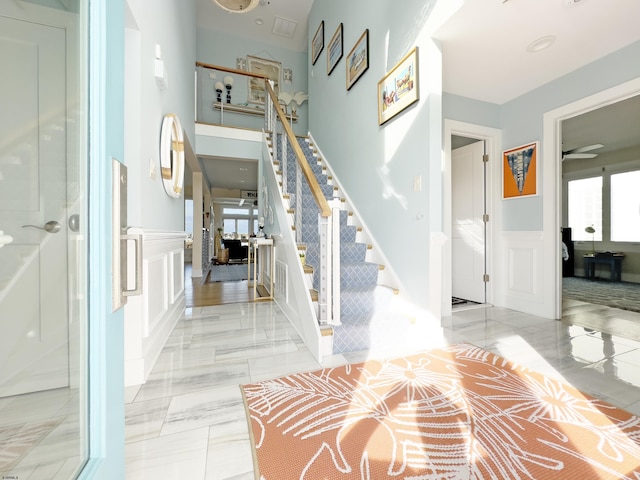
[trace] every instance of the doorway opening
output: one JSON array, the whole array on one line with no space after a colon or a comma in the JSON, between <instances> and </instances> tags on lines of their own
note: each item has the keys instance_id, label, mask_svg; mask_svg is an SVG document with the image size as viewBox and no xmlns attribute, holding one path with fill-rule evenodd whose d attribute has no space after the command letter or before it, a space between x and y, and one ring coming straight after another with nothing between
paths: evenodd
<instances>
[{"instance_id":1,"label":"doorway opening","mask_svg":"<svg viewBox=\"0 0 640 480\"><path fill-rule=\"evenodd\" d=\"M445 119L445 164L444 213L445 235L451 240L445 248L446 261L442 277L443 284L441 309L444 316L449 315L453 309L473 308L492 304L495 280L492 276L493 225L499 224L499 217L492 200L500 164L501 133L497 129Z\"/></svg>"},{"instance_id":2,"label":"doorway opening","mask_svg":"<svg viewBox=\"0 0 640 480\"><path fill-rule=\"evenodd\" d=\"M562 129L564 121L607 105L636 96L640 93L640 77L576 101L545 113L543 119L544 129L543 156L544 162L543 175L544 195L549 198L544 203L544 231L551 233L544 247L549 259L549 270L551 274L545 287L545 298L554 299L550 303L553 307L553 318L562 318L562 255L558 254L562 240L561 236L563 199L562 176L562 166L563 136Z\"/></svg>"},{"instance_id":3,"label":"doorway opening","mask_svg":"<svg viewBox=\"0 0 640 480\"><path fill-rule=\"evenodd\" d=\"M640 254L640 229L634 220L637 216L637 206L640 196L637 191L638 178L640 178L640 145L637 139L637 125L640 120L640 95L614 100L603 106L563 119L560 124L562 151L561 158L561 221L563 249L562 274L560 293L565 308L568 300L579 301L640 312L640 304L624 294L625 288L633 292L640 283L640 270L635 267L635 260Z\"/></svg>"},{"instance_id":4,"label":"doorway opening","mask_svg":"<svg viewBox=\"0 0 640 480\"><path fill-rule=\"evenodd\" d=\"M452 246L452 309L484 304L486 300L486 211L486 185L485 140L453 135L451 140L452 146L451 162L452 182L452 214L451 218L452 232L451 238Z\"/></svg>"}]
</instances>

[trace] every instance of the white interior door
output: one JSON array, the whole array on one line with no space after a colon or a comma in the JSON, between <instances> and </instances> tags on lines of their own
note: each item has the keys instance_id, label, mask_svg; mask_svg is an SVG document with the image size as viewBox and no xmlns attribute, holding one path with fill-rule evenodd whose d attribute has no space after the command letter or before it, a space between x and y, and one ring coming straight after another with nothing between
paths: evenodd
<instances>
[{"instance_id":1,"label":"white interior door","mask_svg":"<svg viewBox=\"0 0 640 480\"><path fill-rule=\"evenodd\" d=\"M0 80L0 213L0 230L14 239L0 249L0 397L66 386L69 382L67 235L67 124L65 31L60 28L0 16L0 65L4 66Z\"/></svg>"},{"instance_id":2,"label":"white interior door","mask_svg":"<svg viewBox=\"0 0 640 480\"><path fill-rule=\"evenodd\" d=\"M485 211L485 165L483 161L484 149L484 141L480 141L452 150L452 296L481 303L485 303L485 224L483 218Z\"/></svg>"}]
</instances>

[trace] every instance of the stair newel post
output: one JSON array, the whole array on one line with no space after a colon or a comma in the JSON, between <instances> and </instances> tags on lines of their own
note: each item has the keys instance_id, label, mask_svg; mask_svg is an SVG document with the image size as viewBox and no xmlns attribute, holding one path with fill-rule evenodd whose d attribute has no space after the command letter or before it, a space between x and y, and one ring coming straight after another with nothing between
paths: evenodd
<instances>
[{"instance_id":1,"label":"stair newel post","mask_svg":"<svg viewBox=\"0 0 640 480\"><path fill-rule=\"evenodd\" d=\"M330 218L331 224L331 234L332 238L331 243L331 272L333 273L331 278L332 294L332 318L331 325L341 325L341 318L340 314L341 308L341 287L340 283L341 261L340 257L341 243L340 218L340 212L341 208L339 199L334 199L330 202L332 209L332 214Z\"/></svg>"},{"instance_id":2,"label":"stair newel post","mask_svg":"<svg viewBox=\"0 0 640 480\"><path fill-rule=\"evenodd\" d=\"M319 269L318 296L318 318L321 325L332 324L331 312L332 296L331 280L332 276L331 269L332 265L331 258L331 248L332 238L331 229L332 225L331 216L327 217L318 214L319 242Z\"/></svg>"},{"instance_id":3,"label":"stair newel post","mask_svg":"<svg viewBox=\"0 0 640 480\"><path fill-rule=\"evenodd\" d=\"M282 181L282 192L288 192L287 176L288 168L288 140L286 134L282 131L278 133L280 133L280 150L281 154L280 159L281 159Z\"/></svg>"},{"instance_id":4,"label":"stair newel post","mask_svg":"<svg viewBox=\"0 0 640 480\"><path fill-rule=\"evenodd\" d=\"M303 175L301 169L297 166L297 162L295 163L296 173L295 203L295 218L294 222L296 230L296 243L303 243L303 233L302 229L303 223L303 202L302 197L303 179Z\"/></svg>"}]
</instances>

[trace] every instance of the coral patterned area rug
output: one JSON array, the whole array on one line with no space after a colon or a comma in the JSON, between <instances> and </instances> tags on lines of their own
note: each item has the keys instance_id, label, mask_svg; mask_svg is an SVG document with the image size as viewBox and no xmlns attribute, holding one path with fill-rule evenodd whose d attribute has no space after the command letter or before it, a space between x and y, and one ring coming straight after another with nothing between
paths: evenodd
<instances>
[{"instance_id":1,"label":"coral patterned area rug","mask_svg":"<svg viewBox=\"0 0 640 480\"><path fill-rule=\"evenodd\" d=\"M582 393L571 386L551 379L466 343L396 359L374 361L291 375L268 381L242 386L256 459L256 477L267 480L374 479L635 479L640 479L640 418Z\"/></svg>"}]
</instances>

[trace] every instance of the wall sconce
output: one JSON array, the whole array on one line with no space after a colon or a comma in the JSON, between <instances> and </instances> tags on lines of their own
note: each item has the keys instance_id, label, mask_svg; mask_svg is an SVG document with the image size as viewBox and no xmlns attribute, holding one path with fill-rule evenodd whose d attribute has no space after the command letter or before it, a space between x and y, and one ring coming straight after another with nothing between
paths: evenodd
<instances>
[{"instance_id":1,"label":"wall sconce","mask_svg":"<svg viewBox=\"0 0 640 480\"><path fill-rule=\"evenodd\" d=\"M161 90L167 89L167 81L165 72L164 63L162 59L161 47L158 43L155 47L154 75L158 86Z\"/></svg>"},{"instance_id":2,"label":"wall sconce","mask_svg":"<svg viewBox=\"0 0 640 480\"><path fill-rule=\"evenodd\" d=\"M225 76L224 79L224 83L227 91L226 102L226 103L230 104L231 102L231 91L234 81L234 79L230 76Z\"/></svg>"},{"instance_id":3,"label":"wall sconce","mask_svg":"<svg viewBox=\"0 0 640 480\"><path fill-rule=\"evenodd\" d=\"M215 85L215 90L217 94L217 102L219 102L219 104L222 100L221 97L223 90L224 86L223 86L222 82L216 82Z\"/></svg>"}]
</instances>

